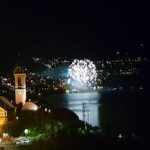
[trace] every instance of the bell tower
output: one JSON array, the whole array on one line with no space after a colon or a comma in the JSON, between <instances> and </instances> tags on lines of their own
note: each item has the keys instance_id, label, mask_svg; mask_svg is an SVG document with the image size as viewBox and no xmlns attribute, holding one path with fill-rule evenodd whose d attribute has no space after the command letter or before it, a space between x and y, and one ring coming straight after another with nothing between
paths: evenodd
<instances>
[{"instance_id":1,"label":"bell tower","mask_svg":"<svg viewBox=\"0 0 150 150\"><path fill-rule=\"evenodd\" d=\"M25 70L23 66L16 66L14 71L15 87L15 99L16 105L20 104L24 105L26 100L26 75Z\"/></svg>"}]
</instances>

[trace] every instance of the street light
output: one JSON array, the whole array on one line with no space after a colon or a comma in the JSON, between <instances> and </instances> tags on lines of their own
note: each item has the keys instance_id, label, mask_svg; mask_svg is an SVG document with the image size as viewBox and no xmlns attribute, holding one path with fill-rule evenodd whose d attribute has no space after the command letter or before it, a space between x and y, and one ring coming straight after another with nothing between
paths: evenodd
<instances>
[{"instance_id":1,"label":"street light","mask_svg":"<svg viewBox=\"0 0 150 150\"><path fill-rule=\"evenodd\" d=\"M29 132L29 130L27 129L24 130L24 132L27 139L27 135Z\"/></svg>"}]
</instances>

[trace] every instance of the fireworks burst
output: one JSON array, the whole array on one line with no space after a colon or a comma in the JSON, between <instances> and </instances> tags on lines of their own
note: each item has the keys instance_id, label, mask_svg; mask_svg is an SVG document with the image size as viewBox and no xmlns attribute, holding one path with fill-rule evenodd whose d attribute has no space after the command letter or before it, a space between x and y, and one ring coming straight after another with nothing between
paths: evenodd
<instances>
[{"instance_id":1,"label":"fireworks burst","mask_svg":"<svg viewBox=\"0 0 150 150\"><path fill-rule=\"evenodd\" d=\"M87 59L81 60L75 59L69 67L68 71L69 79L69 83L70 83L75 86L79 87L83 86L86 87L90 87L94 85L96 81L97 75L96 67L95 66L93 62Z\"/></svg>"}]
</instances>

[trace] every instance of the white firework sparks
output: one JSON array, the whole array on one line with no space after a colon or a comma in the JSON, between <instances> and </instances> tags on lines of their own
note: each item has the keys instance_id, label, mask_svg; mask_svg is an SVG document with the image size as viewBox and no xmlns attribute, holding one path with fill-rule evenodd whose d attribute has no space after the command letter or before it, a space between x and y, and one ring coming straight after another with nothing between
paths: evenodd
<instances>
[{"instance_id":1,"label":"white firework sparks","mask_svg":"<svg viewBox=\"0 0 150 150\"><path fill-rule=\"evenodd\" d=\"M72 85L80 87L83 86L90 87L94 85L96 81L97 75L97 73L96 68L93 62L87 59L81 60L75 59L69 67L68 72L69 77L69 81Z\"/></svg>"}]
</instances>

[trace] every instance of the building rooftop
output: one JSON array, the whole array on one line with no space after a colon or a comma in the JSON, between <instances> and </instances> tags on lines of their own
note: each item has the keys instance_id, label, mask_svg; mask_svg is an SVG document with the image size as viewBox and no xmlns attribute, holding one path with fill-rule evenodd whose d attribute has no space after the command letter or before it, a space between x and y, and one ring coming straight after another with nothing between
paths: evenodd
<instances>
[{"instance_id":1,"label":"building rooftop","mask_svg":"<svg viewBox=\"0 0 150 150\"><path fill-rule=\"evenodd\" d=\"M25 102L25 103L22 108L23 111L26 110L36 111L38 108L38 106L32 102Z\"/></svg>"},{"instance_id":2,"label":"building rooftop","mask_svg":"<svg viewBox=\"0 0 150 150\"><path fill-rule=\"evenodd\" d=\"M0 96L0 103L4 104L7 109L15 109L15 106L9 102L9 100L3 96Z\"/></svg>"}]
</instances>

